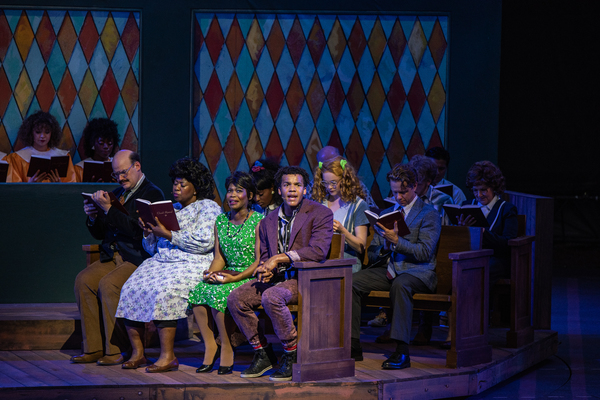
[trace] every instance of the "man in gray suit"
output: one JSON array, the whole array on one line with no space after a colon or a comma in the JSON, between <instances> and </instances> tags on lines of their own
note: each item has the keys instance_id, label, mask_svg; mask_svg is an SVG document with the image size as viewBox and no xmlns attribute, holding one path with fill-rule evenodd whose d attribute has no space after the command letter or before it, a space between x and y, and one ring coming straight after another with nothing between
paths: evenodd
<instances>
[{"instance_id":1,"label":"man in gray suit","mask_svg":"<svg viewBox=\"0 0 600 400\"><path fill-rule=\"evenodd\" d=\"M409 346L413 306L412 299L413 293L433 293L437 284L437 277L435 272L436 260L435 256L441 229L439 213L430 205L425 204L416 193L417 181L417 174L411 166L398 164L386 175L397 205L383 211L382 214L401 209L405 216L405 221L410 231L405 237L398 237L397 222L393 230L387 229L379 223L374 227L376 234L369 249L369 258L381 261L372 268L363 270L353 275L352 351L352 357L359 362L363 359L360 339L361 299L372 291L389 291L393 310L390 337L396 341L396 350L382 365L382 369L401 369L410 367Z\"/></svg>"},{"instance_id":2,"label":"man in gray suit","mask_svg":"<svg viewBox=\"0 0 600 400\"><path fill-rule=\"evenodd\" d=\"M296 361L297 332L287 304L297 304L298 298L297 278L293 263L300 260L324 261L328 253L333 232L333 215L329 208L303 197L306 191L305 186L309 178L305 170L299 167L281 167L274 177L284 203L262 220L259 229L261 261L255 272L257 279L249 281L231 292L228 298L228 308L233 318L256 352L252 364L239 376L249 378L261 376L277 363L277 358L265 337L258 332L258 319L254 312L261 303L272 322L275 333L282 342L284 353L277 371L270 376L271 381L288 381L292 379L292 366Z\"/></svg>"}]
</instances>

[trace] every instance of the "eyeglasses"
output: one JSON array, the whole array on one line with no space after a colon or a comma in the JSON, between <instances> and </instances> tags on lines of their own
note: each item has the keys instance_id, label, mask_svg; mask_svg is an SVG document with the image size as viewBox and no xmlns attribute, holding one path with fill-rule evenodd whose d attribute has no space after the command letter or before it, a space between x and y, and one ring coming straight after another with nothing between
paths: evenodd
<instances>
[{"instance_id":1,"label":"eyeglasses","mask_svg":"<svg viewBox=\"0 0 600 400\"><path fill-rule=\"evenodd\" d=\"M129 171L133 166L135 164L132 164L128 169L111 173L111 175L114 179L118 180L119 179L121 175L127 176L127 175Z\"/></svg>"},{"instance_id":2,"label":"eyeglasses","mask_svg":"<svg viewBox=\"0 0 600 400\"><path fill-rule=\"evenodd\" d=\"M332 187L334 189L336 188L339 182L340 181L322 181L321 184L324 188Z\"/></svg>"}]
</instances>

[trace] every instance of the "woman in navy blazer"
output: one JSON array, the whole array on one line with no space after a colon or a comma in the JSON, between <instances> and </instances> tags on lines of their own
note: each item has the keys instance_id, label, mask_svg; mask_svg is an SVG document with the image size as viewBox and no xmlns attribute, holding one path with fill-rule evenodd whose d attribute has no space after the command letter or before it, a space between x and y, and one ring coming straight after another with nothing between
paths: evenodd
<instances>
[{"instance_id":1,"label":"woman in navy blazer","mask_svg":"<svg viewBox=\"0 0 600 400\"><path fill-rule=\"evenodd\" d=\"M462 204L475 204L480 205L489 224L489 228L485 228L483 239L483 249L494 249L494 254L490 259L490 274L489 283L491 287L498 279L510 277L510 249L508 245L509 240L517 237L518 228L517 209L515 205L500 198L505 189L505 180L500 169L490 161L476 162L468 171L465 186L473 192L475 199L471 202L466 201ZM461 215L459 225L471 226L475 221L469 216L463 219Z\"/></svg>"}]
</instances>

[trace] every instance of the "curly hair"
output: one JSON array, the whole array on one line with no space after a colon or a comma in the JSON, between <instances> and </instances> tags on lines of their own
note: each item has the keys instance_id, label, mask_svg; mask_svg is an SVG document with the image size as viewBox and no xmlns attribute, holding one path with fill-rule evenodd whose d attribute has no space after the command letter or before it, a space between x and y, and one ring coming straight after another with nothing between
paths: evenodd
<instances>
[{"instance_id":1,"label":"curly hair","mask_svg":"<svg viewBox=\"0 0 600 400\"><path fill-rule=\"evenodd\" d=\"M306 187L310 179L308 173L303 168L296 166L286 166L280 168L275 175L275 181L278 189L280 188L283 175L301 175L303 179L303 186Z\"/></svg>"},{"instance_id":2,"label":"curly hair","mask_svg":"<svg viewBox=\"0 0 600 400\"><path fill-rule=\"evenodd\" d=\"M61 142L62 136L62 132L58 122L55 117L48 113L40 110L26 118L21 125L18 131L18 136L21 141L28 146L32 146L34 142L33 133L34 128L40 126L48 128L51 134L50 139L48 144L49 148L56 147Z\"/></svg>"},{"instance_id":3,"label":"curly hair","mask_svg":"<svg viewBox=\"0 0 600 400\"><path fill-rule=\"evenodd\" d=\"M417 173L413 167L409 164L397 164L387 173L386 178L388 182L394 181L395 182L401 182L405 185L402 186L412 187L416 187L418 181L418 177Z\"/></svg>"},{"instance_id":4,"label":"curly hair","mask_svg":"<svg viewBox=\"0 0 600 400\"><path fill-rule=\"evenodd\" d=\"M214 200L215 196L214 193L215 187L215 183L209 169L197 160L189 157L184 157L174 162L170 167L169 176L173 182L177 178L184 178L191 183L192 183L196 191L197 200L208 199Z\"/></svg>"},{"instance_id":5,"label":"curly hair","mask_svg":"<svg viewBox=\"0 0 600 400\"><path fill-rule=\"evenodd\" d=\"M332 173L340 178L339 184L341 201L348 202L354 201L357 197L366 198L366 194L361 184L353 167L344 159L339 156L319 164L315 169L314 174L314 183L312 191L312 199L318 202L322 202L327 197L327 189L322 186L323 176L324 172ZM341 164L341 161L346 161L343 168Z\"/></svg>"},{"instance_id":6,"label":"curly hair","mask_svg":"<svg viewBox=\"0 0 600 400\"><path fill-rule=\"evenodd\" d=\"M84 152L86 157L92 157L94 154L93 146L98 138L107 139L113 142L113 146L110 157L114 156L120 139L116 123L107 118L96 118L89 121L83 131L84 145Z\"/></svg>"},{"instance_id":7,"label":"curly hair","mask_svg":"<svg viewBox=\"0 0 600 400\"><path fill-rule=\"evenodd\" d=\"M421 155L416 155L410 160L409 164L414 168L417 173L417 178L419 182L427 181L428 180L432 182L434 181L437 175L437 164L432 158Z\"/></svg>"},{"instance_id":8,"label":"curly hair","mask_svg":"<svg viewBox=\"0 0 600 400\"><path fill-rule=\"evenodd\" d=\"M254 200L257 190L252 176L248 173L240 171L235 171L227 178L225 182L225 187L227 191L229 187L232 184L245 190L249 200L248 203L248 208L250 208L254 202Z\"/></svg>"},{"instance_id":9,"label":"curly hair","mask_svg":"<svg viewBox=\"0 0 600 400\"><path fill-rule=\"evenodd\" d=\"M255 182L256 190L275 189L276 187L275 175L280 167L276 162L268 159L258 159L250 169L250 173ZM273 198L274 204L281 204L282 200L277 190L274 190Z\"/></svg>"},{"instance_id":10,"label":"curly hair","mask_svg":"<svg viewBox=\"0 0 600 400\"><path fill-rule=\"evenodd\" d=\"M474 186L485 186L491 188L496 195L501 195L505 190L505 179L500 169L496 165L491 162L486 160L487 161L480 161L473 164L467 172L466 185L469 190L472 190Z\"/></svg>"}]
</instances>

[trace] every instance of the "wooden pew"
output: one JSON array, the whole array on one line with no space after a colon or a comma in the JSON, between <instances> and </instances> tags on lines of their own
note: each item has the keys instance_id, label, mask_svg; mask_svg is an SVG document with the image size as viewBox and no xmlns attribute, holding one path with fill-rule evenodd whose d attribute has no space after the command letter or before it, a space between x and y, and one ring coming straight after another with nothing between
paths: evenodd
<instances>
[{"instance_id":1,"label":"wooden pew","mask_svg":"<svg viewBox=\"0 0 600 400\"><path fill-rule=\"evenodd\" d=\"M492 350L487 338L489 303L489 257L493 254L493 250L482 250L483 228L448 226L443 226L436 255L437 259L436 268L438 279L436 294L415 294L413 298L415 310L437 311L450 311L451 347L447 352L446 367L457 368L490 362L492 358ZM389 292L372 291L367 298L366 306L389 306Z\"/></svg>"},{"instance_id":2,"label":"wooden pew","mask_svg":"<svg viewBox=\"0 0 600 400\"><path fill-rule=\"evenodd\" d=\"M186 318L178 319L175 340L181 340L193 338L193 316L191 315ZM144 342L144 347L159 347L159 341L158 332L153 322L145 323ZM86 266L88 266L94 262L99 260L100 254L100 245L96 244L91 245L82 245L82 249L86 254Z\"/></svg>"},{"instance_id":3,"label":"wooden pew","mask_svg":"<svg viewBox=\"0 0 600 400\"><path fill-rule=\"evenodd\" d=\"M535 237L525 235L526 229L526 215L518 215L518 237L508 241L511 251L511 279L501 279L494 285L492 299L493 310L491 320L492 326L501 326L503 321L501 309L503 299L509 299L510 303L509 330L507 334L507 346L511 348L517 348L533 342L532 309L532 248Z\"/></svg>"}]
</instances>

